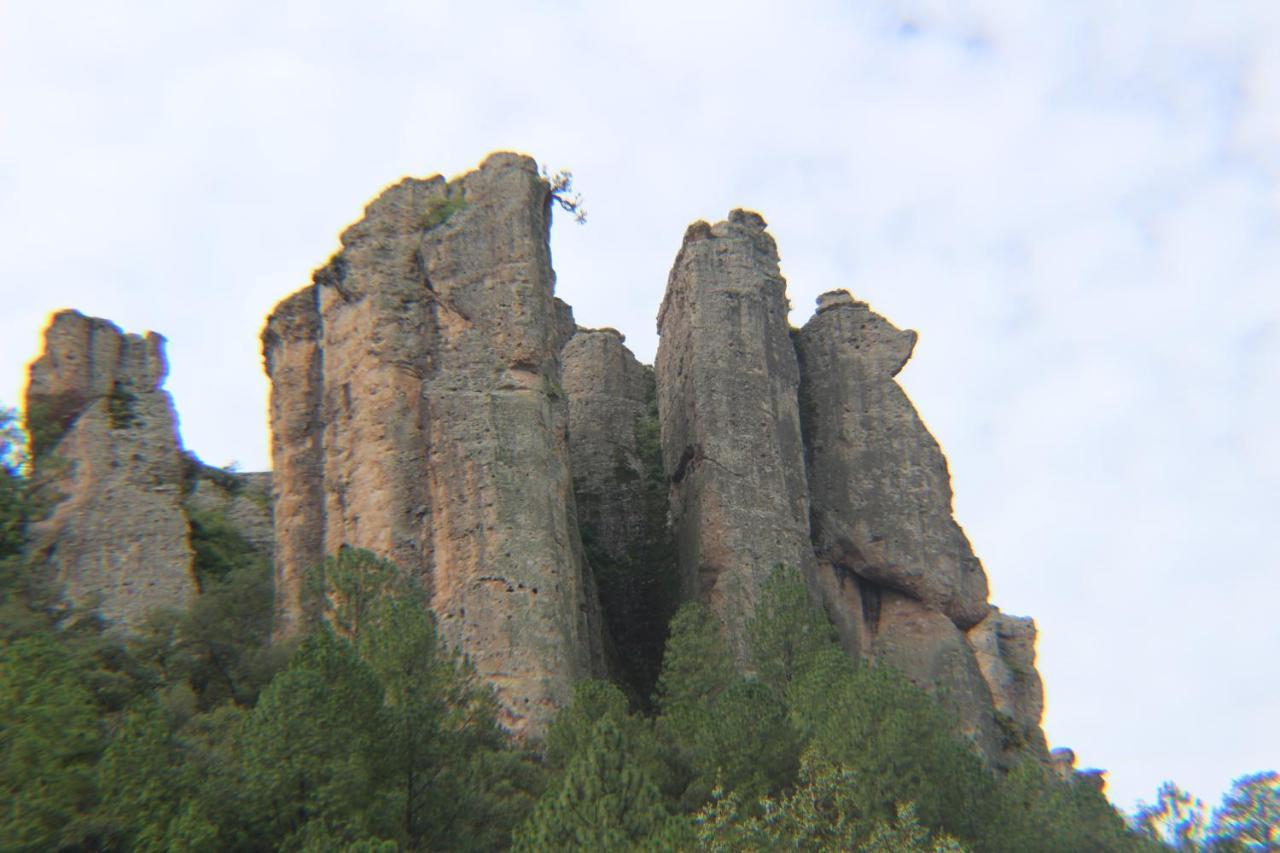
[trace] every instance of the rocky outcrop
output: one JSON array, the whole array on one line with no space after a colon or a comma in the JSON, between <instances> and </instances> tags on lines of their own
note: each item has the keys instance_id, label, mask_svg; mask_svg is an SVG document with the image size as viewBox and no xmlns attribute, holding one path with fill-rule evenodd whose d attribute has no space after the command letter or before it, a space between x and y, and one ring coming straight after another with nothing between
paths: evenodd
<instances>
[{"instance_id":1,"label":"rocky outcrop","mask_svg":"<svg viewBox=\"0 0 1280 853\"><path fill-rule=\"evenodd\" d=\"M55 315L45 334L44 352L31 366L26 402L27 425L36 457L36 475L43 488L57 501L50 515L33 529L33 548L57 578L70 602L95 609L106 621L137 628L151 608L187 606L195 593L187 522L182 505L184 493L183 465L170 395L161 388L167 369L161 336L126 334L108 321L65 310Z\"/></svg>"},{"instance_id":2,"label":"rocky outcrop","mask_svg":"<svg viewBox=\"0 0 1280 853\"><path fill-rule=\"evenodd\" d=\"M988 616L967 632L966 637L990 691L1003 745L1008 752L1028 751L1043 761L1048 761L1047 743L1040 724L1044 709L1043 685L1035 664L1036 629L1033 619L1005 614L991 606Z\"/></svg>"},{"instance_id":3,"label":"rocky outcrop","mask_svg":"<svg viewBox=\"0 0 1280 853\"><path fill-rule=\"evenodd\" d=\"M622 335L612 329L578 329L562 350L563 388L569 400L570 446L575 494L580 526L591 533L591 545L602 557L621 562L643 547L648 533L644 517L644 466L637 447L637 429L647 412L647 404L653 393L653 376L624 345Z\"/></svg>"},{"instance_id":4,"label":"rocky outcrop","mask_svg":"<svg viewBox=\"0 0 1280 853\"><path fill-rule=\"evenodd\" d=\"M204 465L189 455L185 461L187 468L186 482L187 492L184 507L189 517L195 512L218 517L263 555L272 555L275 542L272 515L272 474L268 472L235 472Z\"/></svg>"},{"instance_id":5,"label":"rocky outcrop","mask_svg":"<svg viewBox=\"0 0 1280 853\"><path fill-rule=\"evenodd\" d=\"M749 665L746 625L766 578L777 563L795 566L810 580L815 570L808 529L809 511L797 399L799 374L787 319L788 304L775 246L760 215L735 209L727 220L713 226L699 221L689 227L672 270L658 318L657 387L665 468L671 478L671 509L685 594L699 596L718 614L739 665Z\"/></svg>"},{"instance_id":6,"label":"rocky outcrop","mask_svg":"<svg viewBox=\"0 0 1280 853\"><path fill-rule=\"evenodd\" d=\"M274 635L280 640L301 631L307 616L303 600L306 572L321 563L325 557L324 433L321 406L323 361L320 346L320 322L315 285L302 289L280 303L268 319L262 335L264 363L270 383L270 413L273 472L272 500L275 542L275 608Z\"/></svg>"},{"instance_id":7,"label":"rocky outcrop","mask_svg":"<svg viewBox=\"0 0 1280 853\"><path fill-rule=\"evenodd\" d=\"M987 614L986 576L965 535L952 516L950 479L945 457L894 378L909 358L916 340L915 332L899 330L842 290L821 296L818 311L797 335L797 350L802 368L801 397L804 415L813 540L820 558L868 580L902 592L947 615L962 630L979 623Z\"/></svg>"},{"instance_id":8,"label":"rocky outcrop","mask_svg":"<svg viewBox=\"0 0 1280 853\"><path fill-rule=\"evenodd\" d=\"M676 604L678 588L667 522L667 489L661 460L653 370L640 364L624 344L623 336L613 329L578 329L562 350L563 388L569 400L570 450L579 523L613 644L612 669L641 700L651 694L659 669L668 620Z\"/></svg>"},{"instance_id":9,"label":"rocky outcrop","mask_svg":"<svg viewBox=\"0 0 1280 853\"><path fill-rule=\"evenodd\" d=\"M568 405L561 385L558 352L572 326L568 307L554 298L548 243L550 190L530 158L498 153L455 181L406 179L384 191L342 236L342 250L314 275L314 298L305 290L281 304L264 331L264 352L272 379L277 483L278 578L286 590L316 556L346 546L363 547L393 560L424 585L447 640L459 646L498 691L506 723L515 733L536 735L569 696L573 681L602 670L599 619L577 530L567 440ZM301 600L289 591L282 596L284 634L305 617ZM319 381L304 388L284 389L283 371L310 378L319 362ZM292 506L284 498L294 491L303 496Z\"/></svg>"},{"instance_id":10,"label":"rocky outcrop","mask_svg":"<svg viewBox=\"0 0 1280 853\"><path fill-rule=\"evenodd\" d=\"M886 663L896 668L921 687L936 693L942 704L954 713L958 730L976 744L985 756L994 761L999 761L1005 749L994 713L991 694L974 654L961 631L944 614L890 588L871 593L878 599L873 606L871 623L872 655L877 662Z\"/></svg>"}]
</instances>

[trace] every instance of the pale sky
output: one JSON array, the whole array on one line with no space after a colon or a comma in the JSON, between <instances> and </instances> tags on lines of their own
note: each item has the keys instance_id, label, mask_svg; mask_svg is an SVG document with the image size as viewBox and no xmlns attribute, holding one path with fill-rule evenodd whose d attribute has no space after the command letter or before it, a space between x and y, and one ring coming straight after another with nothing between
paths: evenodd
<instances>
[{"instance_id":1,"label":"pale sky","mask_svg":"<svg viewBox=\"0 0 1280 853\"><path fill-rule=\"evenodd\" d=\"M1280 192L1280 7L1270 0L1025 2L507 2L28 2L0 0L0 223L6 269L0 280L0 403L17 404L48 313L65 306L169 337L170 379L186 445L210 463L268 468L266 393L257 337L267 312L337 249L337 234L381 188L405 175L460 174L495 149L515 149L574 173L591 217L585 228L560 217L552 236L559 291L583 325L620 328L641 360L653 360L656 311L686 224L744 206L762 212L778 242L798 326L822 290L847 288L898 325L921 332L916 354L900 378L950 458L959 518L984 561L998 606L1037 619L1050 744L1075 748L1082 765L1108 768L1110 796L1126 810L1169 777L1214 804L1234 776L1280 766L1279 596L1280 592Z\"/></svg>"}]
</instances>

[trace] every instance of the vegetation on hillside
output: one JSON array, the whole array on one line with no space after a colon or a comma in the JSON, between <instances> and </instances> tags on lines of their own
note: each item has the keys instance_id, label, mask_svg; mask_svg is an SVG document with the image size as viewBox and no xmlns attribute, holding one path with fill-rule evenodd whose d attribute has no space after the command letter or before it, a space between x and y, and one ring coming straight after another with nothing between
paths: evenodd
<instances>
[{"instance_id":1,"label":"vegetation on hillside","mask_svg":"<svg viewBox=\"0 0 1280 853\"><path fill-rule=\"evenodd\" d=\"M272 587L266 562L217 514L191 515L201 597L188 613L156 613L144 632L126 640L59 599L23 548L28 524L39 516L17 434L8 415L0 421L0 849L9 850L688 850L1048 851L1275 850L1280 819L1280 780L1274 772L1241 778L1215 815L1171 784L1129 824L1087 780L1061 781L1031 759L1004 775L989 772L935 701L888 667L855 664L839 649L825 616L811 604L795 569L775 571L750 629L756 672L739 675L709 610L687 603L673 615L651 697L640 703L609 681L584 681L552 724L541 757L510 743L497 723L495 698L466 662L441 640L420 588L368 551L344 550L316 569L309 592L327 617L291 648L268 645Z\"/></svg>"}]
</instances>

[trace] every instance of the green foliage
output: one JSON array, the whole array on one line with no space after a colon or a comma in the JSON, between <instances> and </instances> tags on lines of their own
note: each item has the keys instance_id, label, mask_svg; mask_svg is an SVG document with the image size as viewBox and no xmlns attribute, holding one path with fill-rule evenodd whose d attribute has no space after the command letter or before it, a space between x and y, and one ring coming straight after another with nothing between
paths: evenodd
<instances>
[{"instance_id":1,"label":"green foliage","mask_svg":"<svg viewBox=\"0 0 1280 853\"><path fill-rule=\"evenodd\" d=\"M1280 772L1268 771L1236 778L1213 817L1212 833L1215 849L1262 850L1272 851L1280 849Z\"/></svg>"},{"instance_id":2,"label":"green foliage","mask_svg":"<svg viewBox=\"0 0 1280 853\"><path fill-rule=\"evenodd\" d=\"M288 669L273 680L248 718L241 734L244 756L246 799L254 806L267 833L288 843L290 839L300 840L309 822L315 821L328 832L352 842L367 837L386 820L374 795L381 771L377 748L383 737L382 694L374 674L350 646L327 631L319 631L304 639Z\"/></svg>"},{"instance_id":3,"label":"green foliage","mask_svg":"<svg viewBox=\"0 0 1280 853\"><path fill-rule=\"evenodd\" d=\"M457 213L467 206L467 200L460 195L456 196L447 193L446 195L432 198L428 203L427 210L422 219L420 227L425 230L429 230L445 223Z\"/></svg>"},{"instance_id":4,"label":"green foliage","mask_svg":"<svg viewBox=\"0 0 1280 853\"><path fill-rule=\"evenodd\" d=\"M623 734L611 719L605 718L594 723L589 744L572 759L558 788L549 792L514 834L513 851L574 850L592 851L633 849L664 830L671 819L653 780L631 761Z\"/></svg>"},{"instance_id":5,"label":"green foliage","mask_svg":"<svg viewBox=\"0 0 1280 853\"><path fill-rule=\"evenodd\" d=\"M1064 782L1032 758L1025 758L997 782L996 819L988 824L980 835L983 848L1002 853L1014 853L1030 849L1052 853L1073 853L1080 850L1119 852L1164 849L1153 843L1148 844L1128 830L1122 817L1090 781L1079 777Z\"/></svg>"},{"instance_id":6,"label":"green foliage","mask_svg":"<svg viewBox=\"0 0 1280 853\"><path fill-rule=\"evenodd\" d=\"M1205 840L1206 830L1206 816L1203 802L1182 790L1176 784L1166 781L1159 789L1156 803L1151 805L1140 803L1133 824L1140 834L1180 851L1194 851L1200 849Z\"/></svg>"},{"instance_id":7,"label":"green foliage","mask_svg":"<svg viewBox=\"0 0 1280 853\"><path fill-rule=\"evenodd\" d=\"M0 648L0 850L49 850L83 841L86 831L82 817L91 810L96 794L94 765L104 737L93 695L85 684L75 659L52 637L38 635L16 640Z\"/></svg>"},{"instance_id":8,"label":"green foliage","mask_svg":"<svg viewBox=\"0 0 1280 853\"><path fill-rule=\"evenodd\" d=\"M697 816L699 847L711 851L767 851L785 849L840 850L874 850L897 853L927 853L965 850L953 838L942 836L932 843L928 830L919 824L913 804L899 806L892 820L871 820L861 811L857 775L849 768L821 761L813 751L805 753L797 785L782 798L761 798L751 815L744 809L741 794L717 789L712 800Z\"/></svg>"},{"instance_id":9,"label":"green foliage","mask_svg":"<svg viewBox=\"0 0 1280 853\"><path fill-rule=\"evenodd\" d=\"M970 747L952 733L953 720L932 698L887 666L855 666L841 653L833 648L816 656L810 670L791 685L791 708L798 725L824 757L849 767L859 777L860 810L869 817L891 820L899 803L915 802L922 823L933 829L942 829L963 839L974 839L991 812L993 781Z\"/></svg>"},{"instance_id":10,"label":"green foliage","mask_svg":"<svg viewBox=\"0 0 1280 853\"><path fill-rule=\"evenodd\" d=\"M678 609L670 624L670 632L657 685L657 706L663 714L668 714L683 705L695 705L707 703L726 689L736 676L733 663L716 618L706 606L698 602L687 602Z\"/></svg>"},{"instance_id":11,"label":"green foliage","mask_svg":"<svg viewBox=\"0 0 1280 853\"><path fill-rule=\"evenodd\" d=\"M116 382L107 397L107 410L109 422L112 429L126 429L134 425L138 418L136 411L137 396Z\"/></svg>"},{"instance_id":12,"label":"green foliage","mask_svg":"<svg viewBox=\"0 0 1280 853\"><path fill-rule=\"evenodd\" d=\"M237 568L265 565L269 562L259 551L222 512L202 510L194 507L188 507L186 512L190 528L190 541L194 555L193 566L198 586L202 591L209 583L225 579Z\"/></svg>"},{"instance_id":13,"label":"green foliage","mask_svg":"<svg viewBox=\"0 0 1280 853\"><path fill-rule=\"evenodd\" d=\"M624 682L634 700L648 711L647 700L652 695L660 668L668 626L679 597L679 576L673 539L667 525L667 484L663 472L654 383L651 370L646 375L646 409L635 425L636 457L617 447L615 451L615 474L636 504L633 509L639 517L642 544L622 557L601 547L593 527L601 497L579 489L576 493L583 546L596 580L605 621L615 651L616 675Z\"/></svg>"},{"instance_id":14,"label":"green foliage","mask_svg":"<svg viewBox=\"0 0 1280 853\"><path fill-rule=\"evenodd\" d=\"M777 565L766 583L754 615L747 626L755 668L760 678L777 690L785 693L793 683L811 669L821 652L838 648L836 634L825 613L812 602L798 569Z\"/></svg>"},{"instance_id":15,"label":"green foliage","mask_svg":"<svg viewBox=\"0 0 1280 853\"><path fill-rule=\"evenodd\" d=\"M66 433L74 419L72 414L58 415L50 404L42 402L32 402L25 411L24 429L28 439L27 446L32 459L42 459L58 444Z\"/></svg>"},{"instance_id":16,"label":"green foliage","mask_svg":"<svg viewBox=\"0 0 1280 853\"><path fill-rule=\"evenodd\" d=\"M194 772L195 762L188 762L188 750L173 734L160 706L144 704L126 714L98 763L98 786L102 799L94 819L107 846L122 849L152 851L217 849L218 830L204 810L197 793L201 780Z\"/></svg>"},{"instance_id":17,"label":"green foliage","mask_svg":"<svg viewBox=\"0 0 1280 853\"><path fill-rule=\"evenodd\" d=\"M573 174L567 170L559 170L552 175L544 164L541 169L541 173L548 186L550 201L564 211L572 215L578 224L586 224L587 215L581 194L573 191Z\"/></svg>"},{"instance_id":18,"label":"green foliage","mask_svg":"<svg viewBox=\"0 0 1280 853\"><path fill-rule=\"evenodd\" d=\"M245 707L253 705L259 693L283 665L286 650L269 646L274 606L274 584L270 559L240 534L222 513L188 508L196 580L201 593L187 611L165 610L150 613L141 633L133 641L130 649L139 662L150 668L157 683L189 685L199 710L208 710L228 700Z\"/></svg>"}]
</instances>

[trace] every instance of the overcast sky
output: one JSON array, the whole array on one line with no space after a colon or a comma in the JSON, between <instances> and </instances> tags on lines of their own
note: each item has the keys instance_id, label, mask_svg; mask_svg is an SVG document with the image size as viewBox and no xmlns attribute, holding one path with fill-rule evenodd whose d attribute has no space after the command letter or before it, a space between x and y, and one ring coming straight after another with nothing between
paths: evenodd
<instances>
[{"instance_id":1,"label":"overcast sky","mask_svg":"<svg viewBox=\"0 0 1280 853\"><path fill-rule=\"evenodd\" d=\"M1280 555L1280 9L1272 0L1252 2L799 2L473 3L214 0L195 2L0 2L0 221L5 269L0 278L0 402L17 404L48 313L66 306L169 337L170 379L186 445L212 464L269 467L259 329L275 301L307 282L372 195L403 175L459 174L496 149L516 149L574 173L591 217L585 228L560 217L552 233L559 294L574 306L580 324L616 326L643 360L653 360L656 310L685 226L741 206L761 211L778 242L798 326L821 291L845 287L900 326L921 332L916 354L900 378L950 457L958 515L985 563L997 605L1037 619L1051 745L1075 747L1082 765L1109 768L1109 794L1125 809L1170 777L1214 804L1234 776L1280 765Z\"/></svg>"}]
</instances>

